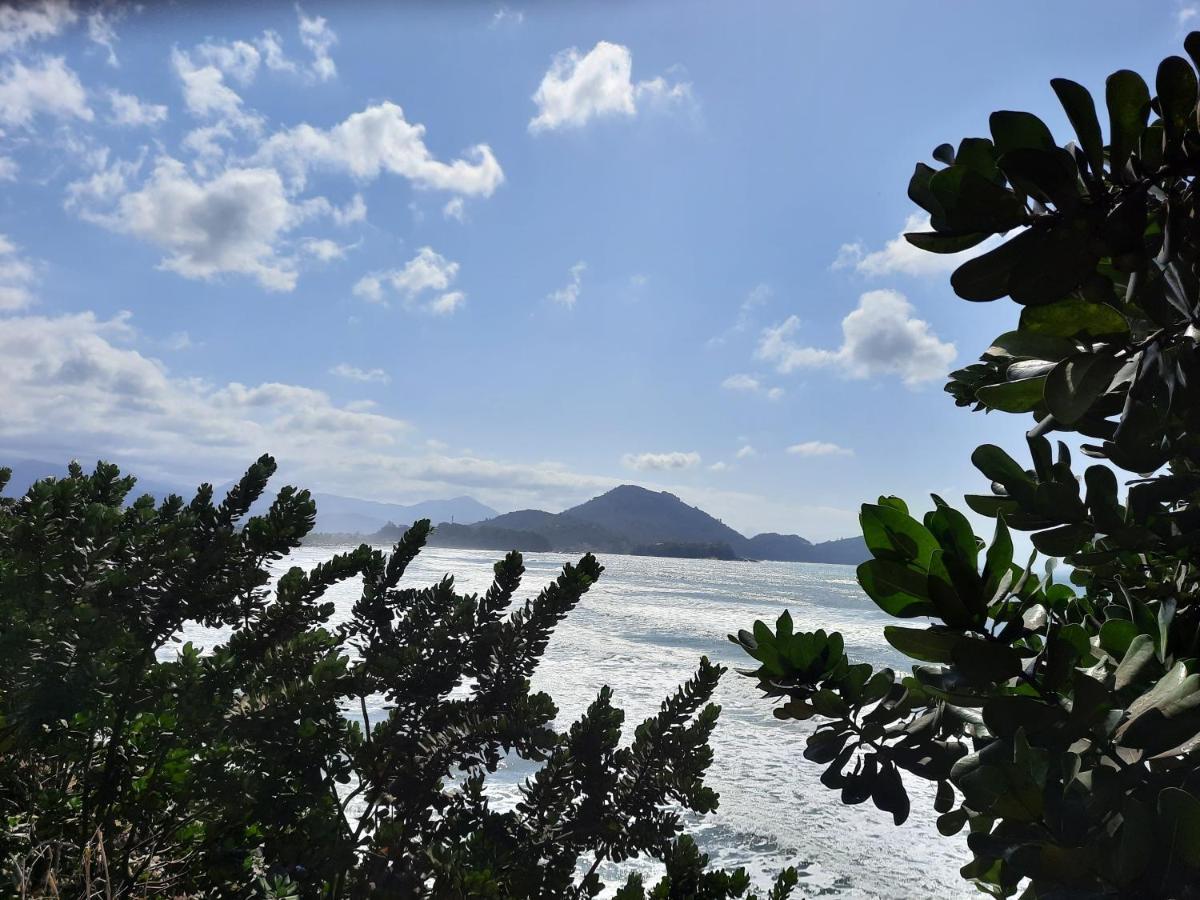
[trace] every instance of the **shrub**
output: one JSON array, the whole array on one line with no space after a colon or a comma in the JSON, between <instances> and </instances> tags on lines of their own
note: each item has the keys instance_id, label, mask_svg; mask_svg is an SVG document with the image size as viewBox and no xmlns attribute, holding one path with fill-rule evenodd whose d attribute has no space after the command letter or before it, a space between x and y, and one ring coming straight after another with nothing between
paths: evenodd
<instances>
[{"instance_id":1,"label":"shrub","mask_svg":"<svg viewBox=\"0 0 1200 900\"><path fill-rule=\"evenodd\" d=\"M1027 468L997 446L980 446L971 459L991 485L991 493L965 498L973 512L997 519L990 546L976 537L967 518L940 499L919 521L897 497L862 506L861 525L873 558L858 568L860 586L886 614L915 623L885 627L887 643L918 663L909 676L849 663L839 635L796 631L789 615L732 638L760 663L754 674L767 694L787 700L774 713L782 719L819 719L804 756L826 768L820 779L850 804L871 800L903 823L911 807L901 772L936 784L937 827L947 836L967 827L971 859L961 874L997 897L1200 897L1200 625L1200 206L1196 190L1200 151L1195 63L1200 63L1200 32L1184 42L1190 60L1170 56L1157 70L1155 97L1137 73L1119 70L1107 80L1108 143L1088 90L1063 78L1050 83L1076 133L1076 142L1059 147L1045 124L1029 112L998 111L990 117L991 136L938 146L932 153L940 168L917 164L908 195L930 215L931 231L906 236L923 251L953 254L1003 234L1003 242L959 266L950 278L956 294L970 302L1010 298L1021 310L1015 328L995 338L978 363L951 374L947 390L961 407L1033 415ZM1035 550L1071 565L1070 583L1057 582L1052 558L1044 571L1014 562L1010 529L1029 532ZM1080 435L1083 454L1098 461L1078 476L1066 442L1049 443L1052 434Z\"/></svg>"},{"instance_id":2,"label":"shrub","mask_svg":"<svg viewBox=\"0 0 1200 900\"><path fill-rule=\"evenodd\" d=\"M21 499L0 499L0 860L5 895L80 897L583 897L599 893L598 865L645 854L665 860L668 872L651 896L737 897L747 895L745 872L706 872L706 860L681 830L681 811L710 812L718 799L703 783L719 708L708 702L723 670L707 661L621 747L623 716L605 687L580 719L559 733L552 699L529 684L556 624L576 606L603 568L588 554L530 600L515 602L524 569L518 552L496 564L493 585L483 594L459 594L449 576L429 587L400 586L431 529L427 521L417 522L388 554L364 545L305 570L271 571L313 526L315 506L307 492L284 487L264 516L247 517L276 466L264 455L219 504L206 484L191 502L142 496L125 505L135 480L102 463L88 476L74 463L66 478L38 481ZM509 753L539 763L514 810L493 808L486 779ZM324 597L331 586L361 578L362 593L346 616ZM190 624L224 630L208 654L179 637ZM632 877L619 896L644 897L641 881ZM796 876L788 872L771 896L783 897Z\"/></svg>"}]
</instances>

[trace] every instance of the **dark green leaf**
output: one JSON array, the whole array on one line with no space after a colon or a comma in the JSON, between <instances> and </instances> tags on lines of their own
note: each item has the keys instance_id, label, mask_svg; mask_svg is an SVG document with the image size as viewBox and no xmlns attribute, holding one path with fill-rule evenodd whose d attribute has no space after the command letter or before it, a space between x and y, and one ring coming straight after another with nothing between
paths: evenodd
<instances>
[{"instance_id":1,"label":"dark green leaf","mask_svg":"<svg viewBox=\"0 0 1200 900\"><path fill-rule=\"evenodd\" d=\"M1042 404L1046 380L1046 376L997 383L980 387L975 394L978 400L988 408L1011 413L1020 413L1031 412Z\"/></svg>"},{"instance_id":2,"label":"dark green leaf","mask_svg":"<svg viewBox=\"0 0 1200 900\"><path fill-rule=\"evenodd\" d=\"M1046 379L1045 400L1047 408L1061 424L1073 424L1088 412L1099 397L1108 390L1113 378L1124 365L1124 361L1107 354L1087 353L1069 358L1059 363Z\"/></svg>"},{"instance_id":3,"label":"dark green leaf","mask_svg":"<svg viewBox=\"0 0 1200 900\"><path fill-rule=\"evenodd\" d=\"M1111 128L1109 160L1114 176L1121 172L1130 156L1138 145L1150 114L1150 95L1144 80L1135 72L1128 70L1120 70L1107 78L1106 87L1106 98Z\"/></svg>"},{"instance_id":4,"label":"dark green leaf","mask_svg":"<svg viewBox=\"0 0 1200 900\"><path fill-rule=\"evenodd\" d=\"M1010 111L998 111L992 113L989 119L990 128L997 155L1002 156L1012 150L1022 148L1053 149L1056 145L1049 129L1038 117L1028 112Z\"/></svg>"},{"instance_id":5,"label":"dark green leaf","mask_svg":"<svg viewBox=\"0 0 1200 900\"><path fill-rule=\"evenodd\" d=\"M857 569L857 578L864 591L883 610L893 616L904 618L931 615L935 610L928 596L925 574L900 563L884 559L874 559L861 564Z\"/></svg>"},{"instance_id":6,"label":"dark green leaf","mask_svg":"<svg viewBox=\"0 0 1200 900\"><path fill-rule=\"evenodd\" d=\"M1103 138L1093 99L1087 89L1076 82L1061 78L1051 80L1051 85L1059 99L1077 136L1079 143L1087 158L1092 174L1098 178L1103 173Z\"/></svg>"}]
</instances>

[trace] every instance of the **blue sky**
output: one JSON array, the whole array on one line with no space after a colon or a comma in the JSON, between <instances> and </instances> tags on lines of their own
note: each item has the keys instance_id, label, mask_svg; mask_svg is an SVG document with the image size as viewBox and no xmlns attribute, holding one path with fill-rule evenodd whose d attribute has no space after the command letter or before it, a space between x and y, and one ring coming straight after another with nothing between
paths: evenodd
<instances>
[{"instance_id":1,"label":"blue sky","mask_svg":"<svg viewBox=\"0 0 1200 900\"><path fill-rule=\"evenodd\" d=\"M111 458L153 478L227 480L262 451L275 453L287 479L315 489L401 502L468 493L498 508L563 508L625 481L671 490L748 533L772 529L823 539L854 533L857 504L886 491L918 503L931 490L953 497L984 487L967 460L974 445L993 440L1020 454L1024 421L959 411L940 389L947 369L968 363L1016 318L1011 306L959 302L948 288L948 264L896 241L914 210L904 193L913 164L940 142L985 133L990 110L1025 109L1041 114L1063 143L1072 137L1047 81L1070 76L1102 96L1104 76L1122 66L1150 75L1200 15L1176 3L1022 4L881 3L327 4L70 5L60 1L0 9L0 455L13 459Z\"/></svg>"}]
</instances>

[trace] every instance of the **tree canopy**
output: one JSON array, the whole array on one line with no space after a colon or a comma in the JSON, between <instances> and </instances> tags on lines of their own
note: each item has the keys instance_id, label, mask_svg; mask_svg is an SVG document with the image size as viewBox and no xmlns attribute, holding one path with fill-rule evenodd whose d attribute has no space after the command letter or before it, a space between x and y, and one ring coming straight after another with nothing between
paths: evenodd
<instances>
[{"instance_id":1,"label":"tree canopy","mask_svg":"<svg viewBox=\"0 0 1200 900\"><path fill-rule=\"evenodd\" d=\"M592 897L602 892L601 865L645 855L665 862L666 874L652 886L633 875L619 892L622 898L753 897L746 872L713 870L682 827L681 813L715 810L718 796L703 784L719 708L708 701L724 669L707 661L622 743L623 715L606 686L580 718L560 732L556 704L530 681L556 627L601 575L602 566L588 553L530 599L518 601L525 566L515 551L496 564L491 588L481 594L460 594L449 576L430 586L407 586L403 577L431 530L420 520L387 553L364 545L305 570L278 565L313 526L315 506L308 492L285 486L264 515L247 517L276 466L264 455L219 503L207 484L192 499L140 497L127 502L135 481L108 464L37 482L20 498L0 498L0 876L5 896L290 898L395 897ZM536 764L514 809L497 808L487 778L509 754ZM352 607L338 609L327 594L346 581L362 585ZM186 628L198 625L217 630L208 650L180 641ZM788 869L769 896L783 900L797 876Z\"/></svg>"}]
</instances>

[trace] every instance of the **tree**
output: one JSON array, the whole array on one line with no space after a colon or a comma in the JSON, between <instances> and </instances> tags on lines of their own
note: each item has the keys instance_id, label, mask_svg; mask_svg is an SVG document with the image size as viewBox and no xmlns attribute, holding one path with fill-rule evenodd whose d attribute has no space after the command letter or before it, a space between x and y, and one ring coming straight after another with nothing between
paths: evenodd
<instances>
[{"instance_id":1,"label":"tree","mask_svg":"<svg viewBox=\"0 0 1200 900\"><path fill-rule=\"evenodd\" d=\"M599 864L646 854L666 861L667 872L651 897L742 897L750 887L745 872L714 872L681 828L680 811L710 812L718 799L703 783L719 708L708 702L723 670L708 661L621 745L623 717L607 687L565 733L554 729L557 708L529 682L557 623L573 609L603 570L589 553L529 601L514 601L525 568L515 551L496 564L493 584L483 595L459 594L449 576L427 588L400 585L431 529L418 521L387 554L365 545L315 566L272 572L314 524L315 505L307 492L284 487L264 516L246 517L276 468L264 455L219 504L205 484L192 501L144 496L125 504L135 481L102 462L90 476L73 463L66 478L39 481L21 499L0 498L0 864L5 895L80 897L588 897L600 893ZM486 780L508 753L540 763L514 810L493 809ZM361 594L348 612L327 599L331 587L361 580ZM211 653L179 641L185 626L216 628ZM629 900L646 895L640 880L632 878L619 895ZM783 898L796 878L784 872L770 897Z\"/></svg>"},{"instance_id":2,"label":"tree","mask_svg":"<svg viewBox=\"0 0 1200 900\"><path fill-rule=\"evenodd\" d=\"M1075 132L1076 142L1059 147L1045 123L1029 112L999 111L990 115L990 137L939 145L931 154L940 167L918 164L907 192L930 217L931 231L906 235L917 248L936 253L957 253L1002 235L1003 242L957 267L950 279L956 294L969 301L1013 300L1019 307L1017 326L994 340L979 362L951 374L947 390L961 407L1033 415L1027 468L997 446L979 446L971 460L991 484L991 493L965 498L971 510L997 521L990 546L975 536L966 517L940 499L920 521L895 496L862 506L861 525L873 558L857 569L863 591L889 616L919 621L883 629L890 645L917 662L909 676L849 663L839 634L796 631L789 615L731 637L760 663L754 675L768 696L784 698L776 717L819 720L804 756L826 767L820 779L850 804L871 799L901 824L911 811L902 773L936 783L937 827L947 836L967 827L971 859L961 874L997 897L1196 897L1200 895L1200 400L1200 132L1195 64L1200 64L1200 32L1183 45L1192 61L1172 55L1158 67L1154 97L1139 74L1119 70L1106 81L1107 145L1092 97L1082 85L1061 78L1050 82ZM1071 565L1070 583L1059 582L1052 558L1043 572L1014 562L1010 529L1030 532L1035 550ZM1052 434L1082 438L1081 453L1097 461L1077 476L1067 442L1049 443Z\"/></svg>"}]
</instances>

